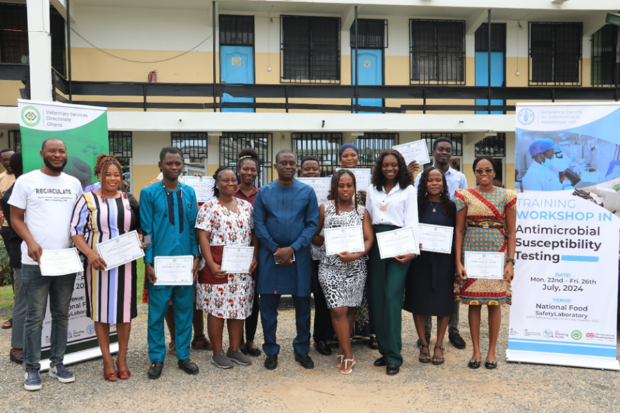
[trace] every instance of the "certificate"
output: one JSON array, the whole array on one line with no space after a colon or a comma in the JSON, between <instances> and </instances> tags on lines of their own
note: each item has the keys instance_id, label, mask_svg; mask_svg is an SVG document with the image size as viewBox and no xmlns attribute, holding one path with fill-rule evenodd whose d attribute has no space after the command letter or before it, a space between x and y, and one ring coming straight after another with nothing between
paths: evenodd
<instances>
[{"instance_id":1,"label":"certificate","mask_svg":"<svg viewBox=\"0 0 620 413\"><path fill-rule=\"evenodd\" d=\"M324 229L324 234L326 253L329 256L344 252L354 253L364 251L365 249L362 225L355 226L334 228L328 228Z\"/></svg>"},{"instance_id":2,"label":"certificate","mask_svg":"<svg viewBox=\"0 0 620 413\"><path fill-rule=\"evenodd\" d=\"M419 224L420 243L422 244L422 250L425 251L449 254L452 252L453 227L423 224Z\"/></svg>"},{"instance_id":3,"label":"certificate","mask_svg":"<svg viewBox=\"0 0 620 413\"><path fill-rule=\"evenodd\" d=\"M193 272L193 267L194 257L188 254L187 256L155 257L155 265L154 269L157 280L153 285L160 286L192 285L194 277Z\"/></svg>"},{"instance_id":4,"label":"certificate","mask_svg":"<svg viewBox=\"0 0 620 413\"><path fill-rule=\"evenodd\" d=\"M105 261L107 270L113 269L138 259L144 256L144 251L140 248L141 244L138 235L136 231L132 231L128 233L101 243L97 244L97 251L100 257Z\"/></svg>"},{"instance_id":5,"label":"certificate","mask_svg":"<svg viewBox=\"0 0 620 413\"><path fill-rule=\"evenodd\" d=\"M381 259L385 259L408 254L419 254L419 244L415 237L415 235L413 227L405 227L399 229L378 233L376 235Z\"/></svg>"},{"instance_id":6,"label":"certificate","mask_svg":"<svg viewBox=\"0 0 620 413\"><path fill-rule=\"evenodd\" d=\"M58 276L76 273L84 270L84 269L76 248L67 248L69 249L49 250L43 250L40 259L40 270L42 276Z\"/></svg>"},{"instance_id":7,"label":"certificate","mask_svg":"<svg viewBox=\"0 0 620 413\"><path fill-rule=\"evenodd\" d=\"M254 247L246 247L224 246L221 265L221 269L229 273L248 273L254 257Z\"/></svg>"},{"instance_id":8,"label":"certificate","mask_svg":"<svg viewBox=\"0 0 620 413\"><path fill-rule=\"evenodd\" d=\"M499 280L503 279L505 253L481 252L465 251L465 268L468 278L485 279L495 279Z\"/></svg>"},{"instance_id":9,"label":"certificate","mask_svg":"<svg viewBox=\"0 0 620 413\"><path fill-rule=\"evenodd\" d=\"M420 140L404 144L393 146L392 149L397 150L403 157L407 165L413 161L417 161L419 165L424 165L430 163L430 160L428 152L428 148L425 139Z\"/></svg>"},{"instance_id":10,"label":"certificate","mask_svg":"<svg viewBox=\"0 0 620 413\"><path fill-rule=\"evenodd\" d=\"M196 177L193 176L189 177L184 177L183 183L191 187L195 190L198 202L205 202L210 199L214 198L213 188L215 184L215 179L208 177Z\"/></svg>"},{"instance_id":11,"label":"certificate","mask_svg":"<svg viewBox=\"0 0 620 413\"><path fill-rule=\"evenodd\" d=\"M351 168L350 171L355 175L356 181L356 188L357 192L363 191L367 191L367 189L371 183L372 168ZM336 170L344 169L348 169L346 168L339 168Z\"/></svg>"},{"instance_id":12,"label":"certificate","mask_svg":"<svg viewBox=\"0 0 620 413\"><path fill-rule=\"evenodd\" d=\"M319 205L327 201L327 197L329 192L331 188L331 178L327 177L307 177L303 178L295 178L299 181L305 184L310 186L314 189Z\"/></svg>"}]
</instances>

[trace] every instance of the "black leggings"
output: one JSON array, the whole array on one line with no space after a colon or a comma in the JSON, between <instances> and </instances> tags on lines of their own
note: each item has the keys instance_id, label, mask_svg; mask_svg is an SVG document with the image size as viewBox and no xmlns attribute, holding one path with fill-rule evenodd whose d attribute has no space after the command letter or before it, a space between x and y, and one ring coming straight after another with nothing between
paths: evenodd
<instances>
[{"instance_id":1,"label":"black leggings","mask_svg":"<svg viewBox=\"0 0 620 413\"><path fill-rule=\"evenodd\" d=\"M245 333L247 341L254 341L255 336L257 329L259 317L260 307L259 294L255 294L255 298L254 300L252 313L249 317L245 319Z\"/></svg>"}]
</instances>

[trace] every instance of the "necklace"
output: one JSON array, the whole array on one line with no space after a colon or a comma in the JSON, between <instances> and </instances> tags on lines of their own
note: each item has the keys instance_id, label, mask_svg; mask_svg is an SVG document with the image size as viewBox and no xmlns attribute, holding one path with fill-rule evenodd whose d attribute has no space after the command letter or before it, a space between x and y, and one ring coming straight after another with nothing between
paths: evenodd
<instances>
[{"instance_id":1,"label":"necklace","mask_svg":"<svg viewBox=\"0 0 620 413\"><path fill-rule=\"evenodd\" d=\"M438 202L437 205L433 205L433 203L429 201L429 202L433 208L433 212L435 213L436 212L436 208L439 204Z\"/></svg>"}]
</instances>

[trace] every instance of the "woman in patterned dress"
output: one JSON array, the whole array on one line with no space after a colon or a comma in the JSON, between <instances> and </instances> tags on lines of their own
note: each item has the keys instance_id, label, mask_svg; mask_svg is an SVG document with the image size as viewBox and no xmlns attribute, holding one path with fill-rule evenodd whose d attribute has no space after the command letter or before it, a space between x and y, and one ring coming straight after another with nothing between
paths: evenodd
<instances>
[{"instance_id":1,"label":"woman in patterned dress","mask_svg":"<svg viewBox=\"0 0 620 413\"><path fill-rule=\"evenodd\" d=\"M334 199L321 205L319 209L319 224L317 234L313 240L315 244L321 245L321 261L319 267L318 276L332 319L332 323L338 339L339 347L337 363L341 373L350 374L356 361L352 353L350 337L354 327L355 309L361 304L367 275L365 261L373 243L374 237L371 224L363 206L358 206L355 201L356 187L354 174L348 170L342 169L333 174L331 189ZM364 241L364 251L356 252L345 252L328 256L320 234L323 229L345 227L362 226Z\"/></svg>"},{"instance_id":2,"label":"woman in patterned dress","mask_svg":"<svg viewBox=\"0 0 620 413\"><path fill-rule=\"evenodd\" d=\"M98 156L94 171L101 184L101 188L84 194L77 201L74 207L70 231L74 244L88 258L84 262L84 270L86 285L86 314L94 320L95 330L102 353L104 368L104 378L109 381L115 381L119 378L128 379L130 375L126 359L131 324L131 320L137 316L136 292L137 274L136 260L116 268L106 270L107 265L97 252L97 244L138 229L140 225L138 203L132 195L119 190L122 184L122 168L116 157L102 154ZM116 368L109 350L109 342L110 324L116 324L119 347L118 359Z\"/></svg>"},{"instance_id":3,"label":"woman in patterned dress","mask_svg":"<svg viewBox=\"0 0 620 413\"><path fill-rule=\"evenodd\" d=\"M213 354L212 363L223 369L233 368L233 362L246 366L252 362L239 348L243 332L244 320L252 313L255 283L252 277L257 266L258 241L253 232L253 209L251 204L234 196L238 186L236 174L228 167L220 167L213 176L215 180L214 192L215 198L205 202L199 211L196 224L197 236L204 261L204 267L200 270L197 288L196 308L201 309L208 313L208 333L213 346ZM224 246L255 246L254 259L247 273L227 273L220 268ZM222 344L224 321L226 319L229 335L229 348L227 353L223 353Z\"/></svg>"},{"instance_id":4,"label":"woman in patterned dress","mask_svg":"<svg viewBox=\"0 0 620 413\"><path fill-rule=\"evenodd\" d=\"M482 306L487 305L489 314L489 346L485 368L490 369L497 368L496 347L501 321L501 305L511 304L511 281L514 275L514 259L516 243L515 234L517 192L493 186L496 168L495 162L491 157L482 156L475 159L473 166L478 186L465 190L457 190L455 197L457 209L457 218L455 236L456 268L458 278L455 288L457 299L469 307L469 322L473 345L473 355L468 365L472 369L480 368L481 355L479 338ZM500 252L505 254L506 262L502 279L481 279L469 278L464 267L464 255L465 251Z\"/></svg>"}]
</instances>

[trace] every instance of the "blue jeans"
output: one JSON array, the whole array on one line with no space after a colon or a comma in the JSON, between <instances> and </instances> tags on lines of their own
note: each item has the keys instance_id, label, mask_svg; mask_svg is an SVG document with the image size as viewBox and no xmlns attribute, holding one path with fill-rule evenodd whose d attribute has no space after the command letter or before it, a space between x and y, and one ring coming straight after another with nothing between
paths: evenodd
<instances>
[{"instance_id":1,"label":"blue jeans","mask_svg":"<svg viewBox=\"0 0 620 413\"><path fill-rule=\"evenodd\" d=\"M44 320L48 297L50 297L50 307L52 318L50 345L51 355L50 359L52 367L63 362L64 355L66 348L68 328L68 316L76 275L72 274L61 276L42 276L38 265L22 265L22 277L23 283L21 287L25 288L27 307L24 329L24 361L26 371L34 369L39 371L40 367L42 325Z\"/></svg>"}]
</instances>

